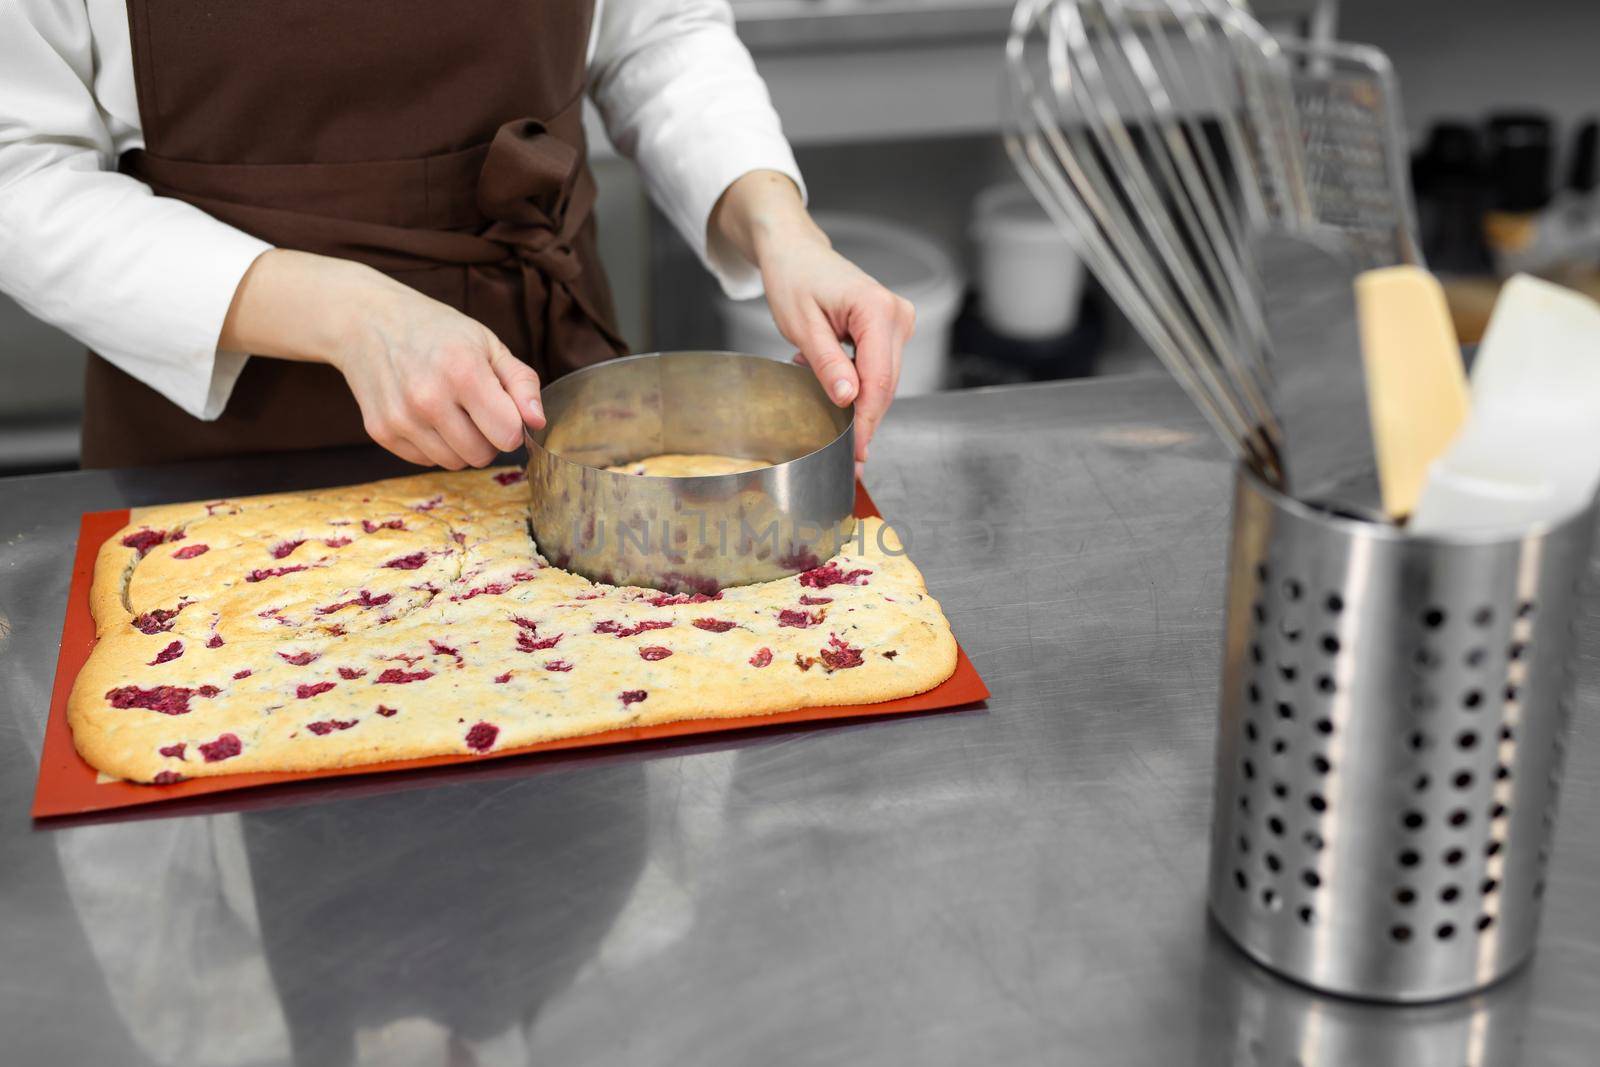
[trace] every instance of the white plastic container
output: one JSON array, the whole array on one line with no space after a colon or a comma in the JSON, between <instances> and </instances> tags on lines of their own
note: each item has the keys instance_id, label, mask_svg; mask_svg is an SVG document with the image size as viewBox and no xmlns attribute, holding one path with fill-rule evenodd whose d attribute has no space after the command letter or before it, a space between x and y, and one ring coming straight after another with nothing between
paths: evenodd
<instances>
[{"instance_id":1,"label":"white plastic container","mask_svg":"<svg viewBox=\"0 0 1600 1067\"><path fill-rule=\"evenodd\" d=\"M963 285L952 259L938 245L903 226L863 216L819 213L814 216L839 253L915 306L917 315L916 332L903 351L901 375L896 395L910 395L937 391L945 386L950 362L949 333L960 306ZM723 329L725 348L788 360L797 349L779 333L764 299L737 301L719 298L717 306Z\"/></svg>"},{"instance_id":2,"label":"white plastic container","mask_svg":"<svg viewBox=\"0 0 1600 1067\"><path fill-rule=\"evenodd\" d=\"M1069 331L1076 322L1084 283L1083 265L1070 245L1024 185L1009 183L988 187L975 198L969 231L977 252L980 311L986 323L996 334L1020 340L1038 340L1057 337Z\"/></svg>"}]
</instances>

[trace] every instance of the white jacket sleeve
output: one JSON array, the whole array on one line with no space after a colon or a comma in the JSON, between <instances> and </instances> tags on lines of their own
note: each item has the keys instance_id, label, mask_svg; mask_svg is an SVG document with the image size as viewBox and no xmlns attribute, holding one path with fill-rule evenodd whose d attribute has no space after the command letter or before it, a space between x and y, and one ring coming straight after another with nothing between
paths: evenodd
<instances>
[{"instance_id":1,"label":"white jacket sleeve","mask_svg":"<svg viewBox=\"0 0 1600 1067\"><path fill-rule=\"evenodd\" d=\"M768 169L788 175L804 193L804 185L767 91L746 48L734 32L732 11L726 0L606 0L600 7L590 68L590 92L615 147L638 164L651 197L734 299L760 295L762 282L755 268L736 256L720 256L707 247L707 225L716 202L730 183L753 170Z\"/></svg>"},{"instance_id":2,"label":"white jacket sleeve","mask_svg":"<svg viewBox=\"0 0 1600 1067\"><path fill-rule=\"evenodd\" d=\"M84 0L5 0L0 5L0 287L32 314L60 328L197 417L214 420L222 409L246 356L216 351L222 325L241 276L267 245L180 201L153 195L149 186L114 171L117 154L131 144L116 144L94 94L96 46Z\"/></svg>"}]
</instances>

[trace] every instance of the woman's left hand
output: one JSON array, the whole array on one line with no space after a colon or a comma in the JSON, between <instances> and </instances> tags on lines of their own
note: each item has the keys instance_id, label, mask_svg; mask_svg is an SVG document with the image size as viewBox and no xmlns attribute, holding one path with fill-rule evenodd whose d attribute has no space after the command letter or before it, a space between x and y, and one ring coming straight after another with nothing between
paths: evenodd
<instances>
[{"instance_id":1,"label":"woman's left hand","mask_svg":"<svg viewBox=\"0 0 1600 1067\"><path fill-rule=\"evenodd\" d=\"M903 348L914 329L914 310L910 302L894 294L834 250L826 236L809 217L792 182L774 171L755 171L737 180L724 194L713 217L713 226L759 268L775 324L798 351L797 359L811 368L831 398L841 406L855 402L855 441L857 463L865 461L871 439L892 402L898 381ZM844 352L843 341L854 345L854 361Z\"/></svg>"}]
</instances>

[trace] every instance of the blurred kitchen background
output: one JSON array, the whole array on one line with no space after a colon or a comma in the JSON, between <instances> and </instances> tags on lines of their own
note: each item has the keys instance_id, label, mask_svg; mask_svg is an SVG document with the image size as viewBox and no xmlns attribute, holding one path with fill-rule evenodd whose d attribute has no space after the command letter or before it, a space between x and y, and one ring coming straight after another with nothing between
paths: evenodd
<instances>
[{"instance_id":1,"label":"blurred kitchen background","mask_svg":"<svg viewBox=\"0 0 1600 1067\"><path fill-rule=\"evenodd\" d=\"M1157 364L1026 197L1019 197L1002 143L1002 48L1012 7L1009 0L733 0L740 30L768 84L810 187L812 206L840 249L918 305L919 331L908 360L901 393L1133 371ZM1276 31L1329 34L1382 47L1397 67L1413 151L1419 213L1430 267L1445 277L1463 341L1475 340L1503 274L1528 268L1590 291L1600 289L1600 200L1596 196L1596 116L1600 116L1600 2L1578 0L1258 0L1249 6ZM684 245L650 206L628 164L616 157L595 124L593 140L603 252L618 300L622 329L636 351L715 347L788 354L760 306L725 302ZM29 316L0 294L0 474L69 469L76 463L82 346Z\"/></svg>"}]
</instances>

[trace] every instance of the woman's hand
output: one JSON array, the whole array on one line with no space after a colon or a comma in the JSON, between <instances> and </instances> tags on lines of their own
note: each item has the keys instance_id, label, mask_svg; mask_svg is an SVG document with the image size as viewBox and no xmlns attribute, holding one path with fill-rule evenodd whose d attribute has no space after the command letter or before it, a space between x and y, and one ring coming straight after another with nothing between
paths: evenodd
<instances>
[{"instance_id":1,"label":"woman's hand","mask_svg":"<svg viewBox=\"0 0 1600 1067\"><path fill-rule=\"evenodd\" d=\"M711 238L726 241L761 271L772 316L782 335L798 348L800 362L809 365L831 397L840 405L856 402L856 461L865 461L873 434L890 405L898 381L903 347L914 330L914 310L909 302L894 294L833 250L829 241L807 214L793 182L774 171L754 171L738 179L724 193L711 218ZM850 340L856 352L853 364L840 343Z\"/></svg>"},{"instance_id":2,"label":"woman's hand","mask_svg":"<svg viewBox=\"0 0 1600 1067\"><path fill-rule=\"evenodd\" d=\"M513 356L491 331L476 321L365 266L348 261L285 250L272 250L259 257L240 283L222 333L220 347L275 357L329 363L344 375L360 407L367 433L379 444L407 461L455 470L485 466L522 443L523 426L543 426L537 373Z\"/></svg>"}]
</instances>

